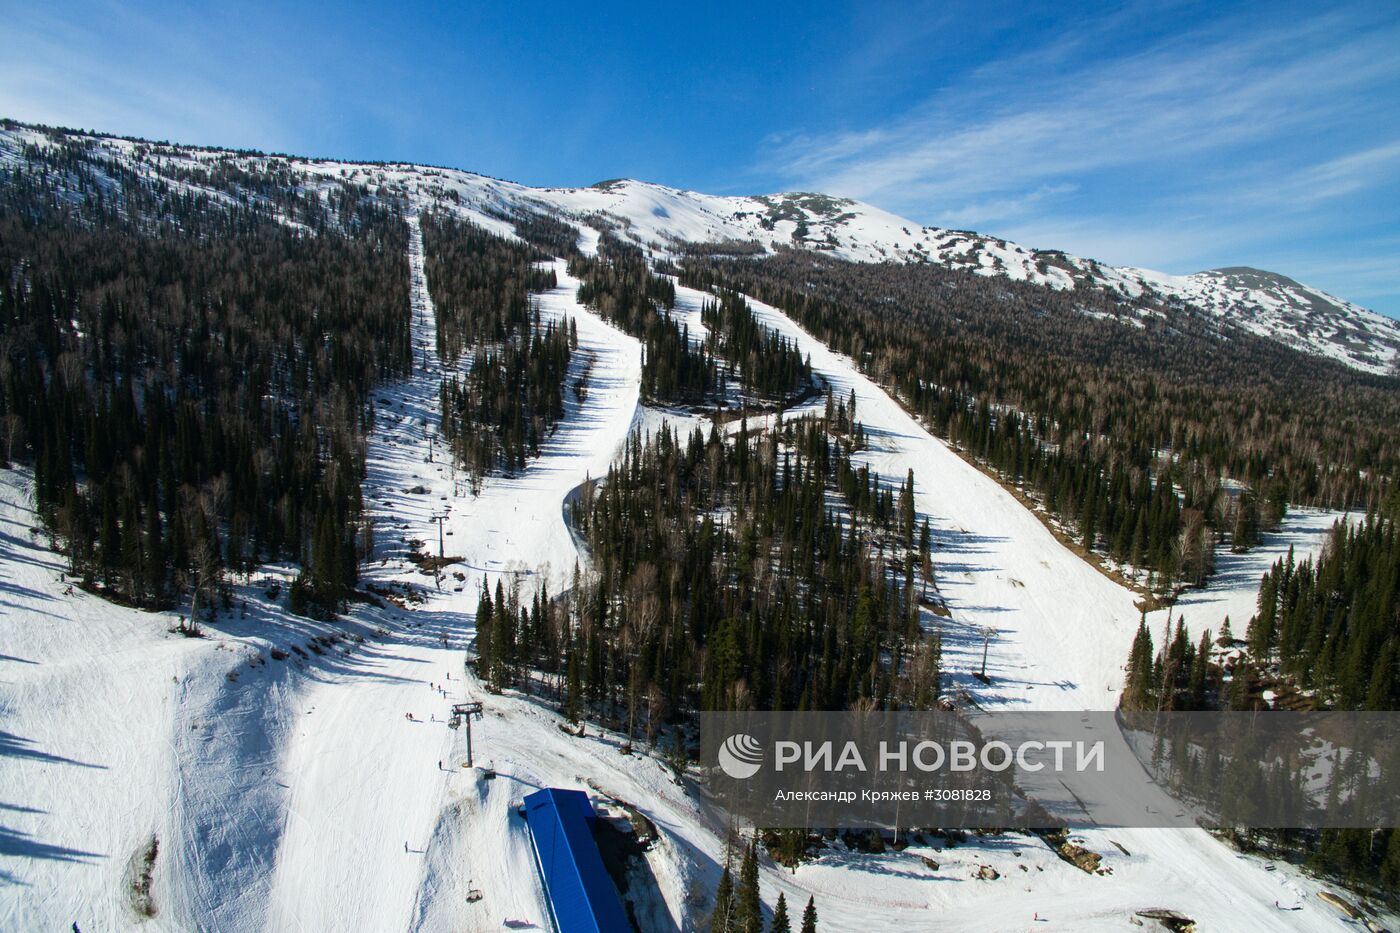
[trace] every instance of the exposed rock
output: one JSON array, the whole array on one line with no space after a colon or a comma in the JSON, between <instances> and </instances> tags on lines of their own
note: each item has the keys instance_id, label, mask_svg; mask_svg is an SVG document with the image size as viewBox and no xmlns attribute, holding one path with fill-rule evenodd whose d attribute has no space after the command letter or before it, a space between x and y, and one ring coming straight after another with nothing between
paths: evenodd
<instances>
[{"instance_id":1,"label":"exposed rock","mask_svg":"<svg viewBox=\"0 0 1400 933\"><path fill-rule=\"evenodd\" d=\"M1149 908L1135 912L1138 917L1157 921L1162 927L1174 933L1193 933L1196 929L1196 922L1191 918L1174 909L1162 908Z\"/></svg>"}]
</instances>

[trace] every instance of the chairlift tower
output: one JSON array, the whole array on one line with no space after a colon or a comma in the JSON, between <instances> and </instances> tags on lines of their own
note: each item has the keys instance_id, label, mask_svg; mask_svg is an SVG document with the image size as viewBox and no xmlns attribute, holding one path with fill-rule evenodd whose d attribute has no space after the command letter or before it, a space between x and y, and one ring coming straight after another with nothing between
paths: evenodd
<instances>
[{"instance_id":1,"label":"chairlift tower","mask_svg":"<svg viewBox=\"0 0 1400 933\"><path fill-rule=\"evenodd\" d=\"M437 523L439 531L439 561L445 559L443 522L450 516L445 512L441 512L431 516L430 520Z\"/></svg>"},{"instance_id":2,"label":"chairlift tower","mask_svg":"<svg viewBox=\"0 0 1400 933\"><path fill-rule=\"evenodd\" d=\"M471 724L473 718L483 718L483 706L481 702L466 702L455 704L451 707L452 715L448 723L449 728L456 730L461 730L465 738L465 767L469 768L474 767Z\"/></svg>"}]
</instances>

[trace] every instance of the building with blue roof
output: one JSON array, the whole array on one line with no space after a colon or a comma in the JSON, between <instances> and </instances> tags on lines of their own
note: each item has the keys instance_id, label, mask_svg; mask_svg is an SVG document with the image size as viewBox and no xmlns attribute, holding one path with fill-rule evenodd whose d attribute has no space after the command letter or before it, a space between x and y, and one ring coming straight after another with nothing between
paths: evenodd
<instances>
[{"instance_id":1,"label":"building with blue roof","mask_svg":"<svg viewBox=\"0 0 1400 933\"><path fill-rule=\"evenodd\" d=\"M553 922L557 933L627 933L631 930L616 889L605 867L591 829L597 817L586 794L582 791L557 788L545 788L524 797L524 813L531 835L537 863L545 886Z\"/></svg>"}]
</instances>

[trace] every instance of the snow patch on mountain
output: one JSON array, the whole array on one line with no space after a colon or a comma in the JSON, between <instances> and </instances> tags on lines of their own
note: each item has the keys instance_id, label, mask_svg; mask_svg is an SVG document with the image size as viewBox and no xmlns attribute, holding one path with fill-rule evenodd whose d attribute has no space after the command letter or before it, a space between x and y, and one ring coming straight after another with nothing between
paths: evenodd
<instances>
[{"instance_id":1,"label":"snow patch on mountain","mask_svg":"<svg viewBox=\"0 0 1400 933\"><path fill-rule=\"evenodd\" d=\"M1224 328L1234 327L1368 373L1393 375L1400 371L1400 322L1276 274L1239 266L1180 276L1134 267L1115 267L1055 250L1034 250L994 236L922 225L862 202L818 193L794 192L755 196L716 196L624 178L581 188L534 188L460 170L399 163L359 163L183 146L48 130L13 123L0 126L0 165L22 164L24 146L55 147L70 143L84 144L143 176L163 179L180 190L209 194L216 202L256 201L257 192L230 192L189 177L191 168L209 172L223 164L253 172L286 171L302 190L324 196L338 185L358 185L383 196L441 203L497 234L514 236L512 218L532 212L565 219L596 243L597 230L608 229L662 257L708 246L713 252L767 254L786 247L818 251L853 262L932 263L985 276L999 276L1061 290L1083 287L1110 290L1138 307L1139 315L1160 313L1160 306L1194 308L1216 317ZM1133 314L1119 320L1135 323Z\"/></svg>"}]
</instances>

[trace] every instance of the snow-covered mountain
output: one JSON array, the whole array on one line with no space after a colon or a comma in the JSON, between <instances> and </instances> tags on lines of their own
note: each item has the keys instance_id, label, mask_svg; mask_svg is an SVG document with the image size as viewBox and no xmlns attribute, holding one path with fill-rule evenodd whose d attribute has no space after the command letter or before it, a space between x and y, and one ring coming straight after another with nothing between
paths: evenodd
<instances>
[{"instance_id":1,"label":"snow-covered mountain","mask_svg":"<svg viewBox=\"0 0 1400 933\"><path fill-rule=\"evenodd\" d=\"M1400 322L1298 282L1280 274L1247 267L1230 267L1199 272L1188 276L1172 276L1143 269L1123 268L1112 270L1123 278L1115 286L1131 295L1139 288L1151 289L1166 298L1196 306L1249 331L1306 352L1328 357L1365 372L1394 374L1400 361Z\"/></svg>"},{"instance_id":2,"label":"snow-covered mountain","mask_svg":"<svg viewBox=\"0 0 1400 933\"><path fill-rule=\"evenodd\" d=\"M569 383L587 374L587 391L567 394L562 419L525 470L470 491L443 457L436 425L444 376L417 209L442 204L502 234L514 235L509 218L534 211L578 225L587 252L605 227L663 254L693 243L797 244L858 261L939 261L1069 289L1098 275L1132 301L1165 286L1061 254L1038 254L981 236L922 228L865 205L810 194L724 199L630 181L579 189L533 189L468 173L408 165L367 165L182 148L0 126L0 172L20 163L23 145L76 146L98 171L105 206L128 211L133 188L149 180L149 211L172 193L207 196L209 205L265 201L288 224L316 222L305 196L327 199L345 184L409 201L406 257L413 368L403 379L375 387L362 494L372 532L359 576L373 599L358 600L334 623L291 616L283 602L298 569L278 562L230 579L230 606L196 639L181 635L184 608L145 614L74 587L68 562L45 541L32 471L0 469L0 654L8 664L0 683L0 786L7 790L0 834L0 928L547 930L549 909L518 799L533 786L575 787L621 818L633 807L656 832L625 895L643 929L699 933L728 855L728 828L684 769L596 724L576 732L551 705L514 690L491 692L462 661L476 631L477 594L493 582L563 592L586 555L564 519L573 493L616 460L632 430L666 424L723 430L769 427L772 415L735 424L646 406L641 391L643 346L584 304L563 260L552 261L559 284L536 295L542 318L578 329ZM1141 617L1139 594L1087 563L996 480L931 433L878 383L774 306L751 301L758 323L792 343L822 381L857 405L870 439L852 462L878 475L931 477L912 491L944 554L941 669L951 689L992 710L1112 709L1124 685L1122 663ZM1155 918L1177 912L1208 929L1354 929L1321 895L1327 886L1291 865L1228 849L1205 831L1090 827L1074 840L1102 860L1093 872L1063 858L1031 833L906 838L907 846L870 853L839 840L793 871L765 859L760 869L765 904L818 902L823 930L1006 929L1168 929ZM1295 510L1248 555L1226 554L1210 587L1187 595L1193 634L1254 611L1260 574L1285 554L1316 555L1338 514ZM460 767L466 744L446 720L454 702L479 701L474 768ZM452 575L429 583L416 556L431 539L453 541ZM55 198L91 198L65 171L66 155L41 169ZM697 333L709 293L679 286L676 310ZM1176 603L1146 619L1155 632L1168 624Z\"/></svg>"},{"instance_id":3,"label":"snow-covered mountain","mask_svg":"<svg viewBox=\"0 0 1400 933\"><path fill-rule=\"evenodd\" d=\"M1224 268L1177 276L1142 268L1112 266L1056 250L1033 249L985 234L926 226L858 201L803 191L754 196L715 196L624 178L581 188L535 188L459 170L395 163L362 163L277 156L45 130L12 123L0 126L0 164L15 162L24 145L53 146L76 143L97 150L124 167L227 198L231 194L220 168L288 170L302 187L326 190L347 182L397 193L448 200L499 234L512 232L504 218L529 210L565 219L581 227L607 228L662 256L706 243L718 251L772 252L787 246L819 251L854 262L934 263L987 276L1001 276L1061 290L1083 287L1109 290L1147 311L1195 309L1215 317L1224 328L1234 327L1372 374L1395 374L1400 366L1400 322L1275 273L1243 267ZM235 197L257 197L234 187Z\"/></svg>"},{"instance_id":4,"label":"snow-covered mountain","mask_svg":"<svg viewBox=\"0 0 1400 933\"><path fill-rule=\"evenodd\" d=\"M937 263L988 276L1000 275L1061 290L1084 286L1111 289L1130 299L1194 306L1250 332L1370 373L1393 374L1400 359L1400 322L1274 273L1242 267L1216 269L1180 277L1142 268L1114 267L1058 251L1033 250L1002 239L973 232L927 227L858 201L802 192L750 197L716 197L626 179L583 189L549 189L532 193L533 197L574 212L599 214L618 221L641 243L667 248L676 243L749 243L768 251L790 246L822 251L855 262Z\"/></svg>"}]
</instances>

